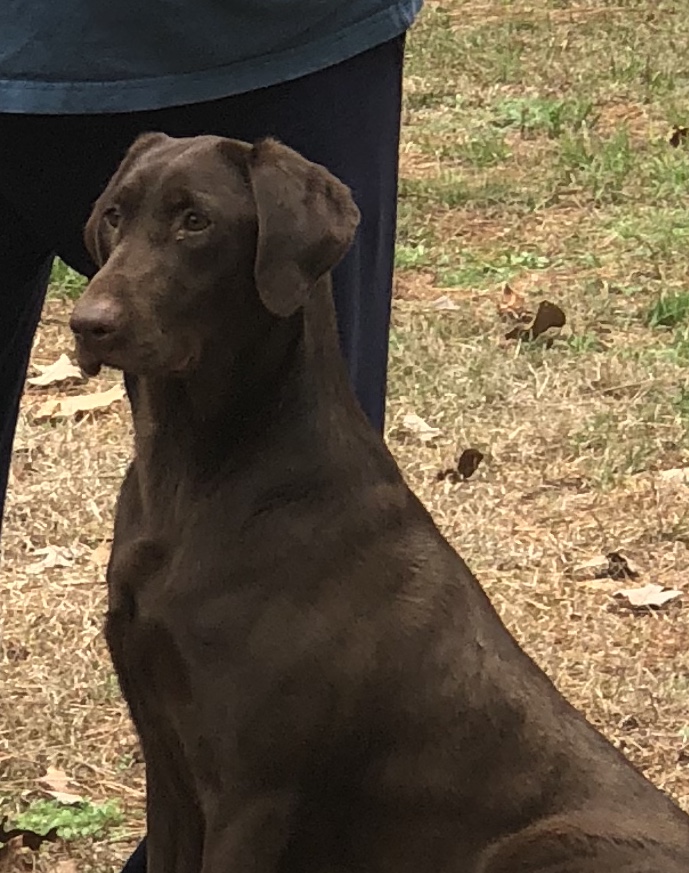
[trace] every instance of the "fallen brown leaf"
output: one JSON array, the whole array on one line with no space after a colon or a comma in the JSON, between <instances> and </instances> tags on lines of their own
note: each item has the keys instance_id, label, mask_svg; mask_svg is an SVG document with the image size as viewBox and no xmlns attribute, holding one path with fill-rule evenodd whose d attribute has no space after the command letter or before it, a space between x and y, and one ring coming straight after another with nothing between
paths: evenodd
<instances>
[{"instance_id":1,"label":"fallen brown leaf","mask_svg":"<svg viewBox=\"0 0 689 873\"><path fill-rule=\"evenodd\" d=\"M106 409L126 396L123 385L119 384L106 391L50 399L45 402L32 414L35 421L41 421L53 418L69 418L82 413L93 412Z\"/></svg>"},{"instance_id":2,"label":"fallen brown leaf","mask_svg":"<svg viewBox=\"0 0 689 873\"><path fill-rule=\"evenodd\" d=\"M45 792L60 803L67 805L83 802L83 797L68 790L71 786L69 777L64 771L48 766L46 774L38 779L38 783Z\"/></svg>"},{"instance_id":3,"label":"fallen brown leaf","mask_svg":"<svg viewBox=\"0 0 689 873\"><path fill-rule=\"evenodd\" d=\"M473 475L483 459L484 455L480 450L473 448L463 450L458 459L455 467L438 471L436 478L439 482L447 479L456 484L460 479L467 480Z\"/></svg>"},{"instance_id":4,"label":"fallen brown leaf","mask_svg":"<svg viewBox=\"0 0 689 873\"><path fill-rule=\"evenodd\" d=\"M522 295L514 291L512 287L506 282L502 289L501 294L496 304L497 311L502 318L520 321L528 320L532 317L532 313L528 310L525 299Z\"/></svg>"},{"instance_id":5,"label":"fallen brown leaf","mask_svg":"<svg viewBox=\"0 0 689 873\"><path fill-rule=\"evenodd\" d=\"M32 386L39 387L44 387L59 383L70 382L81 382L85 381L84 377L79 367L74 366L66 354L62 354L54 363L48 366L35 365L40 372L39 376L27 379L27 383Z\"/></svg>"},{"instance_id":6,"label":"fallen brown leaf","mask_svg":"<svg viewBox=\"0 0 689 873\"><path fill-rule=\"evenodd\" d=\"M17 663L25 660L30 656L30 652L23 644L13 641L9 641L4 644L4 650L5 656L10 663Z\"/></svg>"},{"instance_id":7,"label":"fallen brown leaf","mask_svg":"<svg viewBox=\"0 0 689 873\"><path fill-rule=\"evenodd\" d=\"M627 558L619 552L610 552L605 556L607 561L607 566L597 574L598 578L602 578L606 577L611 579L620 580L630 578L636 578L640 575L637 570L631 566Z\"/></svg>"},{"instance_id":8,"label":"fallen brown leaf","mask_svg":"<svg viewBox=\"0 0 689 873\"><path fill-rule=\"evenodd\" d=\"M689 128L682 126L673 126L673 127L668 138L669 145L676 148L683 144L685 144L689 138Z\"/></svg>"},{"instance_id":9,"label":"fallen brown leaf","mask_svg":"<svg viewBox=\"0 0 689 873\"><path fill-rule=\"evenodd\" d=\"M533 323L530 326L518 325L511 329L504 337L509 340L515 340L530 341L534 340L548 330L552 328L559 328L565 325L566 321L566 316L561 308L549 301L545 300L539 304Z\"/></svg>"},{"instance_id":10,"label":"fallen brown leaf","mask_svg":"<svg viewBox=\"0 0 689 873\"><path fill-rule=\"evenodd\" d=\"M457 462L457 469L460 475L466 480L472 476L484 458L484 454L479 450L475 448L467 448L460 455Z\"/></svg>"},{"instance_id":11,"label":"fallen brown leaf","mask_svg":"<svg viewBox=\"0 0 689 873\"><path fill-rule=\"evenodd\" d=\"M456 468L445 468L438 471L436 475L436 480L441 481L448 480L454 484L456 484L460 479L458 471Z\"/></svg>"},{"instance_id":12,"label":"fallen brown leaf","mask_svg":"<svg viewBox=\"0 0 689 873\"><path fill-rule=\"evenodd\" d=\"M609 580L605 582L592 582L587 587L604 589L613 582L629 578L633 579L639 576L639 571L630 561L627 557L618 551L614 551L603 555L598 555L574 566L567 570L568 575L578 580Z\"/></svg>"},{"instance_id":13,"label":"fallen brown leaf","mask_svg":"<svg viewBox=\"0 0 689 873\"><path fill-rule=\"evenodd\" d=\"M102 542L93 550L89 556L89 560L96 565L103 568L108 563L111 550L111 544L106 542Z\"/></svg>"}]
</instances>

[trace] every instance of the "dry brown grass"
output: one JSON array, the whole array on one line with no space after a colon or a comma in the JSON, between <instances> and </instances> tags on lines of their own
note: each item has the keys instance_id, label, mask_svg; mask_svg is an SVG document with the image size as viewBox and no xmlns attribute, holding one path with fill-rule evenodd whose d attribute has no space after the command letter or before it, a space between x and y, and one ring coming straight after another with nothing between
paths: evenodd
<instances>
[{"instance_id":1,"label":"dry brown grass","mask_svg":"<svg viewBox=\"0 0 689 873\"><path fill-rule=\"evenodd\" d=\"M610 738L655 780L689 809L689 778L683 753L687 720L687 682L689 630L682 608L671 608L660 614L633 614L620 608L612 594L621 587L652 581L686 591L686 572L689 567L687 485L664 476L650 459L642 470L607 477L610 467L617 467L626 444L616 433L580 447L571 438L590 426L595 437L599 415L619 415L618 428L630 431L630 445L637 443L636 429L648 425L648 440L684 441L666 420L657 433L647 419L653 403L648 394L663 388L662 375L655 383L646 372L614 362L586 374L564 361L557 347L515 358L514 350L486 331L471 339L461 329L462 310L440 316L448 325L442 338L427 325L440 317L411 308L397 311L398 330L409 331L423 343L434 384L420 386L401 355L393 357L393 372L400 390L392 406L390 442L411 486L420 494L442 530L473 568L510 629L561 689ZM640 583L595 579L595 570L580 566L620 548L640 570ZM451 464L459 448L478 446L488 457L470 481L454 485L435 481L436 471ZM402 415L412 409L443 430L434 447L423 447L402 432ZM686 449L677 447L675 458L680 467L686 460ZM470 316L475 321L482 304L472 302ZM663 452L669 468L672 451ZM420 360L420 349L409 357Z\"/></svg>"},{"instance_id":2,"label":"dry brown grass","mask_svg":"<svg viewBox=\"0 0 689 873\"><path fill-rule=\"evenodd\" d=\"M686 591L689 562L689 485L662 472L689 465L686 322L679 318L669 328L651 328L646 314L662 295L685 295L689 216L684 206L689 159L664 147L661 134L689 101L689 82L677 49L689 29L679 4L669 3L460 2L431 3L411 40L402 163L399 267L391 355L388 441L403 470L450 540L473 567L510 629L566 695L652 779L689 810L689 628L682 602L657 613L629 613L611 595L621 583L596 579L582 564L611 550L622 550L639 566L641 582L656 581ZM29 391L23 402L3 542L0 666L4 692L0 720L0 766L3 806L11 814L40 794L37 780L48 765L60 767L93 803L119 798L126 818L103 837L47 847L38 862L44 870L73 857L87 870L116 870L143 828L143 772L138 750L100 635L105 601L102 545L110 537L113 503L130 448L130 422L124 403L97 417L41 425L31 418L41 392ZM506 343L494 302L505 278L534 305L545 297L564 307L569 323L551 348ZM66 326L70 302L51 300L37 338L33 363L47 363L72 346ZM435 474L467 446L479 447L487 457L472 480L457 485L436 481ZM434 444L423 445L400 426L411 410L442 430ZM46 545L68 550L67 566L31 572ZM502 121L517 106L530 112L528 124ZM110 373L75 390L96 390L117 377ZM438 311L431 302L448 296L458 308ZM583 128L577 120L589 100L593 107Z\"/></svg>"},{"instance_id":3,"label":"dry brown grass","mask_svg":"<svg viewBox=\"0 0 689 873\"><path fill-rule=\"evenodd\" d=\"M0 667L4 692L0 720L0 766L5 813L10 813L24 801L43 795L37 781L51 764L72 775L78 793L97 804L117 797L126 811L126 826L104 840L87 840L41 850L45 867L65 857L73 857L95 869L116 869L143 828L143 773L136 740L112 670L101 633L106 595L103 579L105 550L99 547L110 539L113 505L130 448L130 421L123 403L106 414L77 421L35 424L31 415L46 395L60 392L28 390L24 399L17 436L3 538ZM49 363L73 347L67 326L71 302L49 300L33 354L33 363ZM68 566L34 571L44 558L33 553L48 546L59 547ZM119 376L112 372L72 391L91 391L111 385Z\"/></svg>"}]
</instances>

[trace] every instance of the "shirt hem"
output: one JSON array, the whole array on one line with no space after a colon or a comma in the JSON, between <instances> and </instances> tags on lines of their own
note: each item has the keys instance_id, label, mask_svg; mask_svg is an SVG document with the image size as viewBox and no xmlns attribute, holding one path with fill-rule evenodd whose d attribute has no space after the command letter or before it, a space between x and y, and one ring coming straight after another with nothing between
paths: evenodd
<instances>
[{"instance_id":1,"label":"shirt hem","mask_svg":"<svg viewBox=\"0 0 689 873\"><path fill-rule=\"evenodd\" d=\"M413 0L412 4L404 3L350 26L333 40L332 36L314 41L299 48L247 62L237 63L206 71L165 76L112 81L54 82L0 79L0 113L17 114L112 114L151 110L209 101L261 89L299 78L345 61L394 38L409 29L421 8L424 0Z\"/></svg>"}]
</instances>

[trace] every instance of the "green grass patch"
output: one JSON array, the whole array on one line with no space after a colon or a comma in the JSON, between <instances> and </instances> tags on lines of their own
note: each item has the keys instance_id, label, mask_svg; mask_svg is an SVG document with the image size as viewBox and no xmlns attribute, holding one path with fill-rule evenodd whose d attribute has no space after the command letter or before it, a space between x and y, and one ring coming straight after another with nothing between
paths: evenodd
<instances>
[{"instance_id":1,"label":"green grass patch","mask_svg":"<svg viewBox=\"0 0 689 873\"><path fill-rule=\"evenodd\" d=\"M497 101L493 108L493 123L499 127L517 127L523 136L530 136L542 133L552 139L558 138L566 132L578 131L584 127L595 127L596 119L593 102L589 99L561 99L544 96L526 96L524 97L512 97Z\"/></svg>"},{"instance_id":2,"label":"green grass patch","mask_svg":"<svg viewBox=\"0 0 689 873\"><path fill-rule=\"evenodd\" d=\"M661 295L651 307L647 315L647 322L650 327L675 327L689 322L689 292L677 292L679 293Z\"/></svg>"},{"instance_id":3,"label":"green grass patch","mask_svg":"<svg viewBox=\"0 0 689 873\"><path fill-rule=\"evenodd\" d=\"M86 801L71 805L65 805L53 800L36 800L14 818L16 826L43 834L57 827L58 836L66 840L90 837L102 837L109 831L122 823L123 816L119 803L112 801L102 804L94 804Z\"/></svg>"},{"instance_id":4,"label":"green grass patch","mask_svg":"<svg viewBox=\"0 0 689 873\"><path fill-rule=\"evenodd\" d=\"M86 278L68 266L57 257L52 266L49 289L48 294L52 297L74 299L78 298L83 290L87 282Z\"/></svg>"},{"instance_id":5,"label":"green grass patch","mask_svg":"<svg viewBox=\"0 0 689 873\"><path fill-rule=\"evenodd\" d=\"M564 135L560 141L558 168L567 187L581 188L596 204L615 203L623 198L628 180L637 163L637 155L632 147L628 132L622 129L605 139L585 133L578 132Z\"/></svg>"},{"instance_id":6,"label":"green grass patch","mask_svg":"<svg viewBox=\"0 0 689 873\"><path fill-rule=\"evenodd\" d=\"M465 286L482 287L501 281L507 281L524 271L541 270L551 266L551 260L546 256L533 252L524 251L520 252L507 251L499 254L490 254L482 258L478 255L468 254L462 258L457 264L444 267L440 272L440 279L443 285L450 287L458 287Z\"/></svg>"}]
</instances>

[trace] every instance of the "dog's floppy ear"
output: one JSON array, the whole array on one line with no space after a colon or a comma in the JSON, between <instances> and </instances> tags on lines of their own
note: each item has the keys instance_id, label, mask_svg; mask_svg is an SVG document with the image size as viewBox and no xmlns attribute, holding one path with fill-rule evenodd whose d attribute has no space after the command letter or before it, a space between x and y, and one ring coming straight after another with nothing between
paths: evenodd
<instances>
[{"instance_id":1,"label":"dog's floppy ear","mask_svg":"<svg viewBox=\"0 0 689 873\"><path fill-rule=\"evenodd\" d=\"M84 241L88 252L94 262L98 267L102 266L105 260L104 242L101 231L101 220L105 205L114 188L118 185L123 175L140 156L153 147L168 139L164 133L144 133L137 137L126 153L121 162L102 193L96 201L94 205L84 230Z\"/></svg>"},{"instance_id":2,"label":"dog's floppy ear","mask_svg":"<svg viewBox=\"0 0 689 873\"><path fill-rule=\"evenodd\" d=\"M248 156L248 168L258 216L258 237L255 267L255 280L262 302L270 312L281 317L289 316L305 303L311 290L322 276L333 268L343 257L352 243L361 216L348 188L324 168L308 161L292 150L270 138L255 145Z\"/></svg>"}]
</instances>

